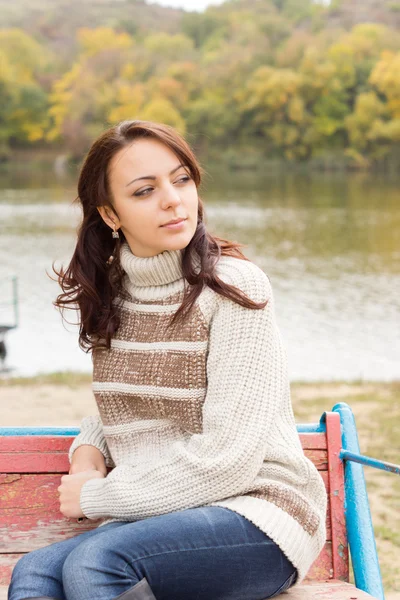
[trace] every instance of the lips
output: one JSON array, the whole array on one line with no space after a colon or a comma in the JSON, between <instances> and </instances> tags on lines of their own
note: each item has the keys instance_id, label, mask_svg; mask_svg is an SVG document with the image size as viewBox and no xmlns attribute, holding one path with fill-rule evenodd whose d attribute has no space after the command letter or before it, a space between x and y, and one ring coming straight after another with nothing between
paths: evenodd
<instances>
[{"instance_id":1,"label":"lips","mask_svg":"<svg viewBox=\"0 0 400 600\"><path fill-rule=\"evenodd\" d=\"M180 218L173 220L168 222L168 223L163 224L162 227L165 226L175 224L186 220L186 218Z\"/></svg>"}]
</instances>

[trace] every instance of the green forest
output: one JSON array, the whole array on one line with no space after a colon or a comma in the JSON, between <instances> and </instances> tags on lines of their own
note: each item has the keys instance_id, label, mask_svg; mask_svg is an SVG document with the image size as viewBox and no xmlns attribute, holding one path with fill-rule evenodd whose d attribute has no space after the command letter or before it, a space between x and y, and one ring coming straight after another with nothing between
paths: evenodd
<instances>
[{"instance_id":1,"label":"green forest","mask_svg":"<svg viewBox=\"0 0 400 600\"><path fill-rule=\"evenodd\" d=\"M0 38L0 160L12 160L16 151L46 149L64 153L73 160L80 160L96 136L109 126L121 120L135 118L160 121L176 127L202 156L221 156L245 164L257 156L296 164L310 162L326 167L337 165L357 169L383 168L400 162L400 0L364 0L362 6L355 0L334 0L319 3L315 0L231 0L200 13L146 4L145 0L22 0L12 3L0 0L1 21Z\"/></svg>"}]
</instances>

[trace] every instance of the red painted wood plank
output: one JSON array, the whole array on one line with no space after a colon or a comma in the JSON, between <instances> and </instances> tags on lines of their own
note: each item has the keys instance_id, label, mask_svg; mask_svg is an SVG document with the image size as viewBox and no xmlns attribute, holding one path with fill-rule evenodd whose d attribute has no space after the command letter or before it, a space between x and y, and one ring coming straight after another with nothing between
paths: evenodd
<instances>
[{"instance_id":1,"label":"red painted wood plank","mask_svg":"<svg viewBox=\"0 0 400 600\"><path fill-rule=\"evenodd\" d=\"M0 551L12 553L26 552L62 540L99 525L101 521L92 521L86 520L80 523L75 519L67 519L59 511L59 498L57 489L60 484L60 474L26 475L9 474L0 476L0 484L2 500L0 506L0 536L1 544Z\"/></svg>"},{"instance_id":2,"label":"red painted wood plank","mask_svg":"<svg viewBox=\"0 0 400 600\"><path fill-rule=\"evenodd\" d=\"M335 579L349 581L349 559L344 507L345 492L344 489L344 474L343 461L340 460L340 452L342 445L341 435L340 416L338 413L326 412L326 423L328 447L328 460L329 466L328 470L329 486L328 498L331 509L330 513L331 519L332 553L333 567L334 571L333 575Z\"/></svg>"},{"instance_id":3,"label":"red painted wood plank","mask_svg":"<svg viewBox=\"0 0 400 600\"><path fill-rule=\"evenodd\" d=\"M0 472L5 473L34 473L57 472L64 473L69 471L68 451L74 438L70 436L66 437L34 436L0 436Z\"/></svg>"},{"instance_id":4,"label":"red painted wood plank","mask_svg":"<svg viewBox=\"0 0 400 600\"><path fill-rule=\"evenodd\" d=\"M17 449L22 452L67 452L74 439L74 436L0 436L0 452L11 452ZM299 436L303 449L326 449L326 433L300 433Z\"/></svg>"},{"instance_id":5,"label":"red painted wood plank","mask_svg":"<svg viewBox=\"0 0 400 600\"><path fill-rule=\"evenodd\" d=\"M2 453L0 456L0 469L2 473L68 473L70 467L68 457L66 453L43 453L39 454L31 452L15 452L11 453Z\"/></svg>"},{"instance_id":6,"label":"red painted wood plank","mask_svg":"<svg viewBox=\"0 0 400 600\"><path fill-rule=\"evenodd\" d=\"M0 477L0 488L3 482L2 499L0 510L0 529L1 551L12 552L24 552L33 550L44 545L56 542L98 525L100 521L86 521L79 523L72 519L67 519L59 512L59 498L57 489L60 484L60 474L20 475L14 474L2 475ZM327 540L331 537L330 512L328 508L327 521ZM322 472L323 476L327 478L327 472Z\"/></svg>"},{"instance_id":7,"label":"red painted wood plank","mask_svg":"<svg viewBox=\"0 0 400 600\"><path fill-rule=\"evenodd\" d=\"M16 451L12 453L4 453L0 454L0 472L5 473L67 473L70 467L67 453L62 452L50 453L18 452ZM306 449L303 453L314 463L318 470L327 470L328 466L327 450L310 450Z\"/></svg>"},{"instance_id":8,"label":"red painted wood plank","mask_svg":"<svg viewBox=\"0 0 400 600\"><path fill-rule=\"evenodd\" d=\"M304 449L304 453L307 458L312 461L319 471L328 470L328 454L326 450L312 449Z\"/></svg>"},{"instance_id":9,"label":"red painted wood plank","mask_svg":"<svg viewBox=\"0 0 400 600\"><path fill-rule=\"evenodd\" d=\"M328 474L328 471L319 471L319 473L324 482L327 493L329 493L330 485Z\"/></svg>"},{"instance_id":10,"label":"red painted wood plank","mask_svg":"<svg viewBox=\"0 0 400 600\"><path fill-rule=\"evenodd\" d=\"M11 577L12 572L14 567L16 563L25 553L14 553L12 554L0 554L0 585L4 586L9 584Z\"/></svg>"},{"instance_id":11,"label":"red painted wood plank","mask_svg":"<svg viewBox=\"0 0 400 600\"><path fill-rule=\"evenodd\" d=\"M303 583L300 585L290 589L285 594L286 600L373 600L372 596L350 584L339 581L333 580L326 581L320 581ZM7 600L7 586L0 586L0 600Z\"/></svg>"},{"instance_id":12,"label":"red painted wood plank","mask_svg":"<svg viewBox=\"0 0 400 600\"><path fill-rule=\"evenodd\" d=\"M299 435L300 439L303 449L318 449L322 450L327 448L326 435L325 433L301 433Z\"/></svg>"},{"instance_id":13,"label":"red painted wood plank","mask_svg":"<svg viewBox=\"0 0 400 600\"><path fill-rule=\"evenodd\" d=\"M306 576L305 581L317 581L331 579L333 576L332 549L332 545L330 541L327 541L319 556L315 562L313 563Z\"/></svg>"},{"instance_id":14,"label":"red painted wood plank","mask_svg":"<svg viewBox=\"0 0 400 600\"><path fill-rule=\"evenodd\" d=\"M372 596L349 583L333 579L327 582L323 581L304 583L288 590L285 594L286 600L373 600Z\"/></svg>"},{"instance_id":15,"label":"red painted wood plank","mask_svg":"<svg viewBox=\"0 0 400 600\"><path fill-rule=\"evenodd\" d=\"M44 473L48 472L59 473L68 472L69 468L68 453L69 448L74 438L70 437L28 436L0 436L0 473ZM305 455L317 466L318 470L327 470L327 452L320 448L314 448L323 440L324 434L301 434L305 437L303 446Z\"/></svg>"},{"instance_id":16,"label":"red painted wood plank","mask_svg":"<svg viewBox=\"0 0 400 600\"><path fill-rule=\"evenodd\" d=\"M29 551L72 536L98 526L99 522L86 521L78 524L75 520L65 519L59 511L57 488L59 485L61 473L68 472L69 466L66 454L74 437L28 436L24 438L16 436L4 442L5 438L0 441L0 458L7 459L8 469L17 470L16 466L10 465L10 451L20 450L17 455L13 454L13 460L19 461L19 467L26 472L32 469L43 469L43 474L24 474L14 473L0 475L0 484L4 485L2 496L4 500L0 509L0 539L4 540L7 552L17 553ZM305 454L321 469L326 469L328 455L324 450L326 446L325 434L300 434ZM310 571L310 578L332 577L332 549L329 541L326 547ZM327 471L319 470L329 495L330 479ZM327 522L327 538L331 536L330 526L332 519L328 509ZM39 461L35 461L35 451ZM52 474L47 472L54 467Z\"/></svg>"},{"instance_id":17,"label":"red painted wood plank","mask_svg":"<svg viewBox=\"0 0 400 600\"><path fill-rule=\"evenodd\" d=\"M16 451L23 452L59 452L63 453L68 452L69 448L74 440L74 436L38 436L33 435L29 436L0 436L0 457L3 452L7 453Z\"/></svg>"}]
</instances>

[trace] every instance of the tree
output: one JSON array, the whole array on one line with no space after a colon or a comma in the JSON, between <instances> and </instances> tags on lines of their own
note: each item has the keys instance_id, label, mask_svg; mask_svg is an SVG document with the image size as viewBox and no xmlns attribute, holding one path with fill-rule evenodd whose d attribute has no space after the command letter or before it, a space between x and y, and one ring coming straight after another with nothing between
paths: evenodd
<instances>
[{"instance_id":1,"label":"tree","mask_svg":"<svg viewBox=\"0 0 400 600\"><path fill-rule=\"evenodd\" d=\"M40 78L50 64L50 60L43 47L30 36L24 32L16 28L0 31L0 99L1 143L4 151L10 143L35 142L43 138L45 130L48 124L47 109L48 105L46 92L41 83Z\"/></svg>"}]
</instances>

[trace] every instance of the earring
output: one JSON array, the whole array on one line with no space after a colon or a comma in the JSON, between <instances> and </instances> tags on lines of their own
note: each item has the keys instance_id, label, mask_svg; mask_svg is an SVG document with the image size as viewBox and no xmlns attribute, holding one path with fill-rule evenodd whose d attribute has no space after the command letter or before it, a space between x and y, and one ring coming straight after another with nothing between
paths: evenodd
<instances>
[{"instance_id":1,"label":"earring","mask_svg":"<svg viewBox=\"0 0 400 600\"><path fill-rule=\"evenodd\" d=\"M118 231L114 230L113 229L112 236L114 238L119 238L119 235Z\"/></svg>"}]
</instances>

